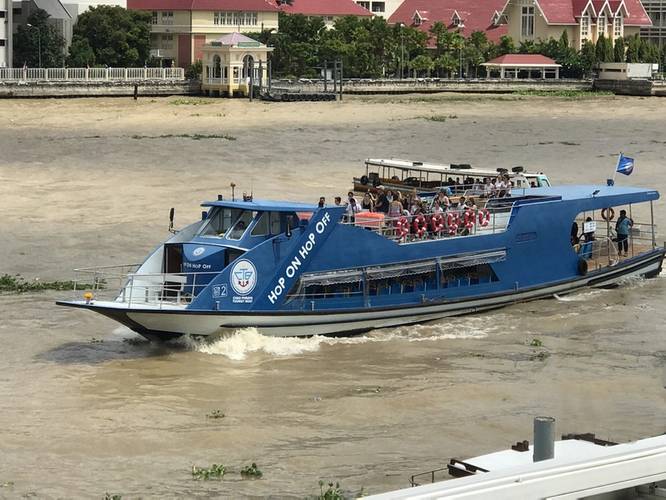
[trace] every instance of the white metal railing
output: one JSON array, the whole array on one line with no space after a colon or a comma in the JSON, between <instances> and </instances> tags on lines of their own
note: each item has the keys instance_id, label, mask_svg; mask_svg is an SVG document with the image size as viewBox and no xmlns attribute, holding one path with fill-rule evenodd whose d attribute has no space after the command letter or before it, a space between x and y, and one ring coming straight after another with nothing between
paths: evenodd
<instances>
[{"instance_id":1,"label":"white metal railing","mask_svg":"<svg viewBox=\"0 0 666 500\"><path fill-rule=\"evenodd\" d=\"M183 68L149 68L144 67L140 68L0 68L0 81L10 82L15 81L129 81L162 80L172 81L185 79L185 72Z\"/></svg>"},{"instance_id":2,"label":"white metal railing","mask_svg":"<svg viewBox=\"0 0 666 500\"><path fill-rule=\"evenodd\" d=\"M199 292L207 286L212 278L220 272L137 273L138 264L129 265L83 268L75 269L76 277L74 281L74 287L75 299L81 300L80 292L93 292L93 301L103 300L121 303L129 308L133 307L186 307Z\"/></svg>"}]
</instances>

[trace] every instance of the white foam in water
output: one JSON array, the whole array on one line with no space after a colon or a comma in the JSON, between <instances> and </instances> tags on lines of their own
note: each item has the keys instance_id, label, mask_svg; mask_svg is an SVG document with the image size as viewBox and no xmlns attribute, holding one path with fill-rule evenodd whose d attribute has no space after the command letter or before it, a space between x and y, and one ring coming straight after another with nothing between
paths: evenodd
<instances>
[{"instance_id":1,"label":"white foam in water","mask_svg":"<svg viewBox=\"0 0 666 500\"><path fill-rule=\"evenodd\" d=\"M468 320L464 323L460 322L454 326L448 323L429 325L418 325L396 328L392 330L384 329L375 331L366 335L349 337L337 337L315 336L305 338L299 337L274 337L261 335L255 328L245 328L212 342L196 341L189 338L185 341L188 348L202 353L214 355L222 355L232 360L244 360L248 354L255 352L262 352L275 356L293 356L305 353L318 351L322 345L348 345L372 342L385 342L399 340L406 340L410 342L433 341L451 339L482 338L488 335L488 328L480 322Z\"/></svg>"},{"instance_id":2,"label":"white foam in water","mask_svg":"<svg viewBox=\"0 0 666 500\"><path fill-rule=\"evenodd\" d=\"M123 325L116 327L112 332L112 335L122 337L122 338L135 337L137 336L137 334L127 327Z\"/></svg>"}]
</instances>

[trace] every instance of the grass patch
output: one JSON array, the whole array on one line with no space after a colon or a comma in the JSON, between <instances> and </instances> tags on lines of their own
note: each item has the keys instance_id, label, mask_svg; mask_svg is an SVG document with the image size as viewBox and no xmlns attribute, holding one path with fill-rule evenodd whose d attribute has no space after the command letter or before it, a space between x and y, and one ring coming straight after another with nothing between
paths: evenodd
<instances>
[{"instance_id":1,"label":"grass patch","mask_svg":"<svg viewBox=\"0 0 666 500\"><path fill-rule=\"evenodd\" d=\"M16 275L3 274L0 278L0 292L13 293L19 293L34 292L48 290L74 290L75 284L77 289L81 290L94 288L93 284L76 282L71 280L65 281L40 281L38 277L31 281L26 280L18 274ZM104 288L101 283L97 288Z\"/></svg>"},{"instance_id":2,"label":"grass patch","mask_svg":"<svg viewBox=\"0 0 666 500\"><path fill-rule=\"evenodd\" d=\"M330 481L326 490L324 490L325 481L319 480L320 491L320 495L316 498L319 500L344 500L347 498L345 495L338 482L334 483Z\"/></svg>"},{"instance_id":3,"label":"grass patch","mask_svg":"<svg viewBox=\"0 0 666 500\"><path fill-rule=\"evenodd\" d=\"M439 122L446 122L447 119L458 119L457 115L450 114L452 115L435 115L423 117L425 119L430 121Z\"/></svg>"},{"instance_id":4,"label":"grass patch","mask_svg":"<svg viewBox=\"0 0 666 500\"><path fill-rule=\"evenodd\" d=\"M541 347L543 346L543 342L539 339L535 338L530 341L529 346L534 347Z\"/></svg>"},{"instance_id":5,"label":"grass patch","mask_svg":"<svg viewBox=\"0 0 666 500\"><path fill-rule=\"evenodd\" d=\"M555 97L573 99L593 98L602 97L614 96L613 92L603 91L573 90L522 90L514 93L514 94L524 96Z\"/></svg>"},{"instance_id":6,"label":"grass patch","mask_svg":"<svg viewBox=\"0 0 666 500\"><path fill-rule=\"evenodd\" d=\"M212 412L206 415L206 418L213 419L221 419L225 417L225 414L220 410L213 410Z\"/></svg>"},{"instance_id":7,"label":"grass patch","mask_svg":"<svg viewBox=\"0 0 666 500\"><path fill-rule=\"evenodd\" d=\"M212 100L192 98L180 98L172 100L169 104L178 106L179 105L205 105L214 103L214 101Z\"/></svg>"},{"instance_id":8,"label":"grass patch","mask_svg":"<svg viewBox=\"0 0 666 500\"><path fill-rule=\"evenodd\" d=\"M194 140L215 139L223 139L231 141L235 141L236 137L230 135L224 134L165 134L161 135L154 136L140 135L132 135L131 138L136 140L145 139L158 139L181 138L186 138Z\"/></svg>"},{"instance_id":9,"label":"grass patch","mask_svg":"<svg viewBox=\"0 0 666 500\"><path fill-rule=\"evenodd\" d=\"M250 466L247 466L242 469L240 473L242 477L247 478L261 478L263 475L262 470L258 469L257 464L253 462Z\"/></svg>"},{"instance_id":10,"label":"grass patch","mask_svg":"<svg viewBox=\"0 0 666 500\"><path fill-rule=\"evenodd\" d=\"M192 465L192 469L191 473L193 477L198 480L220 479L225 475L226 469L224 465L220 464L214 464L208 468L202 468Z\"/></svg>"}]
</instances>

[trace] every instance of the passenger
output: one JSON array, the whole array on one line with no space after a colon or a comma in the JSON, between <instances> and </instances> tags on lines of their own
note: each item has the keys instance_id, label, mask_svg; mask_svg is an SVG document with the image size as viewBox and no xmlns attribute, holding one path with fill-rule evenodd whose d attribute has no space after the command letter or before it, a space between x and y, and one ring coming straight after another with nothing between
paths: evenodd
<instances>
[{"instance_id":1,"label":"passenger","mask_svg":"<svg viewBox=\"0 0 666 500\"><path fill-rule=\"evenodd\" d=\"M583 232L580 239L585 242L588 242L595 241L595 233L594 231L591 231L587 232ZM591 217L587 217L585 221L586 224L594 221L592 219ZM584 228L585 230L585 226L584 224Z\"/></svg>"},{"instance_id":2,"label":"passenger","mask_svg":"<svg viewBox=\"0 0 666 500\"><path fill-rule=\"evenodd\" d=\"M369 192L366 192L361 202L361 206L362 210L369 211L374 211L374 204L375 206L374 200L372 196Z\"/></svg>"},{"instance_id":3,"label":"passenger","mask_svg":"<svg viewBox=\"0 0 666 500\"><path fill-rule=\"evenodd\" d=\"M466 202L466 206L472 210L476 211L478 208L475 202L474 198L470 197L468 201Z\"/></svg>"},{"instance_id":4,"label":"passenger","mask_svg":"<svg viewBox=\"0 0 666 500\"><path fill-rule=\"evenodd\" d=\"M360 210L360 205L356 204L356 200L353 196L349 198L349 201L346 206L346 220L351 223L355 223L355 216Z\"/></svg>"},{"instance_id":5,"label":"passenger","mask_svg":"<svg viewBox=\"0 0 666 500\"><path fill-rule=\"evenodd\" d=\"M319 198L318 207L321 208L325 207L325 197L321 197Z\"/></svg>"},{"instance_id":6,"label":"passenger","mask_svg":"<svg viewBox=\"0 0 666 500\"><path fill-rule=\"evenodd\" d=\"M392 219L398 219L402 214L403 209L402 204L397 197L390 202L388 210L388 217Z\"/></svg>"},{"instance_id":7,"label":"passenger","mask_svg":"<svg viewBox=\"0 0 666 500\"><path fill-rule=\"evenodd\" d=\"M531 181L530 183L530 187L532 188L536 188L537 186L535 182L536 181Z\"/></svg>"},{"instance_id":8,"label":"passenger","mask_svg":"<svg viewBox=\"0 0 666 500\"><path fill-rule=\"evenodd\" d=\"M341 197L337 196L334 198L334 202L335 206L342 206Z\"/></svg>"},{"instance_id":9,"label":"passenger","mask_svg":"<svg viewBox=\"0 0 666 500\"><path fill-rule=\"evenodd\" d=\"M439 214L443 213L442 206L441 208L440 202L438 198L435 198L434 202L433 203L432 208L431 210L432 214Z\"/></svg>"},{"instance_id":10,"label":"passenger","mask_svg":"<svg viewBox=\"0 0 666 500\"><path fill-rule=\"evenodd\" d=\"M576 246L579 242L578 233L579 228L577 222L574 221L571 228L570 237L570 241L572 246Z\"/></svg>"},{"instance_id":11,"label":"passenger","mask_svg":"<svg viewBox=\"0 0 666 500\"><path fill-rule=\"evenodd\" d=\"M616 227L618 251L619 255L622 256L624 250L624 256L627 257L628 255L628 239L630 231L634 224L634 221L626 215L626 210L621 210L619 217L616 223Z\"/></svg>"},{"instance_id":12,"label":"passenger","mask_svg":"<svg viewBox=\"0 0 666 500\"><path fill-rule=\"evenodd\" d=\"M378 195L375 204L375 211L383 213L388 213L389 202L386 194L380 185L378 188Z\"/></svg>"}]
</instances>

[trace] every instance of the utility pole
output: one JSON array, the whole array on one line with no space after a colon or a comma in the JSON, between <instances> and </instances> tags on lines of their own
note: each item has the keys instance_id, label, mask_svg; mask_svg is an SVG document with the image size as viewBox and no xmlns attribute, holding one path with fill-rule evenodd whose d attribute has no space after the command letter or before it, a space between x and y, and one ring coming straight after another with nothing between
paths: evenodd
<instances>
[{"instance_id":1,"label":"utility pole","mask_svg":"<svg viewBox=\"0 0 666 500\"><path fill-rule=\"evenodd\" d=\"M41 32L40 28L29 23L28 22L27 27L33 28L37 30L38 38L38 54L39 68L42 68L42 64L41 43Z\"/></svg>"}]
</instances>

